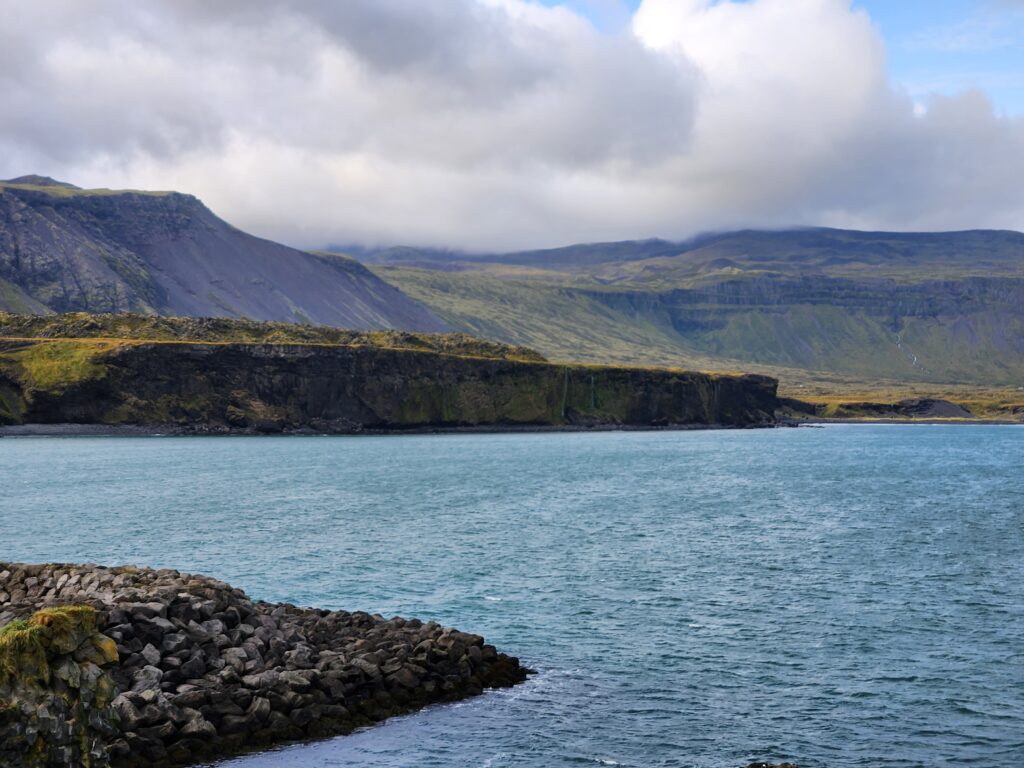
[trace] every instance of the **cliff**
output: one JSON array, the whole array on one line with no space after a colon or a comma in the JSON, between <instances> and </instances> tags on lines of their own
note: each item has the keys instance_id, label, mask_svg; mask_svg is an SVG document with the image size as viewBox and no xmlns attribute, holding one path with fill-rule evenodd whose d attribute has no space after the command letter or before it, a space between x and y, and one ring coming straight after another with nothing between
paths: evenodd
<instances>
[{"instance_id":1,"label":"cliff","mask_svg":"<svg viewBox=\"0 0 1024 768\"><path fill-rule=\"evenodd\" d=\"M427 428L522 426L631 426L714 425L741 427L774 424L776 380L761 376L715 375L685 371L554 364L524 350L457 337L417 336L402 347L402 336L385 346L366 336L351 344L85 338L0 338L0 424L64 423L161 426L199 432L316 431L330 433Z\"/></svg>"},{"instance_id":2,"label":"cliff","mask_svg":"<svg viewBox=\"0 0 1024 768\"><path fill-rule=\"evenodd\" d=\"M523 681L527 673L514 658L499 653L481 637L422 621L254 602L243 592L215 579L176 571L88 565L31 565L0 562L0 765L13 768L191 765L205 758L247 751L257 746L342 733L437 702L452 701Z\"/></svg>"}]
</instances>

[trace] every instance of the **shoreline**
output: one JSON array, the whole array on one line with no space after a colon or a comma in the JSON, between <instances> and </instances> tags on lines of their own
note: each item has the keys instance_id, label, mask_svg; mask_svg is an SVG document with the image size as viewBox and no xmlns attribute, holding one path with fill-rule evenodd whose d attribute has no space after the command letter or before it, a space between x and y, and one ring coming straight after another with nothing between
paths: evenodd
<instances>
[{"instance_id":1,"label":"shoreline","mask_svg":"<svg viewBox=\"0 0 1024 768\"><path fill-rule=\"evenodd\" d=\"M326 432L309 429L284 429L277 431L216 427L184 427L180 425L109 425L62 423L58 424L28 424L0 426L0 438L43 437L296 437L342 437L465 434L523 434L546 433L631 432L770 429L797 425L774 423L740 426L713 424L646 425L491 425L469 426L430 426L384 429L364 429Z\"/></svg>"},{"instance_id":2,"label":"shoreline","mask_svg":"<svg viewBox=\"0 0 1024 768\"><path fill-rule=\"evenodd\" d=\"M1004 419L981 419L977 418L965 419L922 418L918 419L900 418L810 418L799 420L791 420L786 423L780 422L780 426L799 427L804 426L845 425L882 425L911 426L915 425L982 426L986 425L997 426L1024 426L1024 421L1019 421Z\"/></svg>"},{"instance_id":3,"label":"shoreline","mask_svg":"<svg viewBox=\"0 0 1024 768\"><path fill-rule=\"evenodd\" d=\"M943 419L939 418L901 419L888 418L868 419L809 418L797 420L780 419L777 423L740 426L713 424L646 425L492 425L470 426L426 426L403 429L366 429L326 432L309 429L284 429L277 431L215 427L171 425L113 425L62 423L56 424L28 424L0 426L0 438L139 437L157 438L168 437L339 437L474 434L606 433L613 432L661 432L781 429L835 425L951 426L1024 426L1023 421L988 419Z\"/></svg>"}]
</instances>

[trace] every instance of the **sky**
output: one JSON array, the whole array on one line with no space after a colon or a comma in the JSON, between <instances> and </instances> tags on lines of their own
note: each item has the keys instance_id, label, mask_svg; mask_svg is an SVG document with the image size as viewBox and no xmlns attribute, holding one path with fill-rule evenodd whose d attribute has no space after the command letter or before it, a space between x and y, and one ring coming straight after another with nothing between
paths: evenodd
<instances>
[{"instance_id":1,"label":"sky","mask_svg":"<svg viewBox=\"0 0 1024 768\"><path fill-rule=\"evenodd\" d=\"M988 2L976 0L857 0L852 6L868 13L885 42L889 73L895 83L905 88L922 103L932 93L955 94L959 91L972 88L985 90L1000 113L1024 114L1024 2ZM625 29L641 0L543 0L548 7L563 5L586 17L596 26L605 31Z\"/></svg>"},{"instance_id":2,"label":"sky","mask_svg":"<svg viewBox=\"0 0 1024 768\"><path fill-rule=\"evenodd\" d=\"M299 246L406 244L493 251L644 237L680 238L717 229L813 225L900 230L1024 227L1024 0L535 0L219 0L47 0L22 4L0 27L0 179L36 172L87 187L173 189L197 195L222 217L247 231Z\"/></svg>"},{"instance_id":3,"label":"sky","mask_svg":"<svg viewBox=\"0 0 1024 768\"><path fill-rule=\"evenodd\" d=\"M958 91L972 88L986 91L1000 114L1024 114L1024 2L980 2L976 0L930 0L926 2L909 2L905 0L874 0L856 3L868 11L885 39L891 77L921 102L932 92L954 95Z\"/></svg>"}]
</instances>

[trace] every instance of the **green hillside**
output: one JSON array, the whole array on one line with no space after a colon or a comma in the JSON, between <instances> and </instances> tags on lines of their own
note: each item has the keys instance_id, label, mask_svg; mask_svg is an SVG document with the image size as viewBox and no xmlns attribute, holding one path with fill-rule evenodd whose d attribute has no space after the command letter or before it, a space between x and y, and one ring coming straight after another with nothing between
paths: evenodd
<instances>
[{"instance_id":1,"label":"green hillside","mask_svg":"<svg viewBox=\"0 0 1024 768\"><path fill-rule=\"evenodd\" d=\"M357 331L331 327L221 318L167 317L133 314L105 314L71 313L41 316L12 314L0 311L0 339L73 339L77 340L224 343L240 343L274 345L344 346L402 350L491 359L546 362L545 358L531 349L494 342L459 333L419 333L403 331Z\"/></svg>"},{"instance_id":2,"label":"green hillside","mask_svg":"<svg viewBox=\"0 0 1024 768\"><path fill-rule=\"evenodd\" d=\"M778 376L784 387L817 386L827 389L979 387L1015 389L1024 385L1024 234L1001 231L915 234L798 230L790 232L740 232L674 245L675 255L665 255L665 241L641 241L633 252L624 243L578 247L547 252L551 261L545 266L538 252L460 258L426 252L396 260L379 253L371 269L428 307L453 328L506 342L530 346L555 359L680 366L712 370L750 370Z\"/></svg>"}]
</instances>

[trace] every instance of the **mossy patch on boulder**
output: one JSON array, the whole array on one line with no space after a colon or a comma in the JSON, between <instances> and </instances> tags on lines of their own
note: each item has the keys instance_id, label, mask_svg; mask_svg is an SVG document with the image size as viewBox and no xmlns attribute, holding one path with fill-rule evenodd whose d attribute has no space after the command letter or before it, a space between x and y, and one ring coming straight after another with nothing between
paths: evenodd
<instances>
[{"instance_id":1,"label":"mossy patch on boulder","mask_svg":"<svg viewBox=\"0 0 1024 768\"><path fill-rule=\"evenodd\" d=\"M29 619L15 620L0 628L0 684L9 683L13 680L25 683L50 682L50 659L58 655L74 653L87 639L101 642L105 639L96 633L96 610L90 606L74 605L48 608L38 611ZM117 661L115 646L114 656L109 662ZM103 643L105 652L110 650Z\"/></svg>"},{"instance_id":2,"label":"mossy patch on boulder","mask_svg":"<svg viewBox=\"0 0 1024 768\"><path fill-rule=\"evenodd\" d=\"M45 607L26 619L16 619L0 627L0 765L21 768L66 765L97 766L107 764L106 741L116 730L116 716L111 706L115 693L114 682L104 669L118 661L117 644L97 631L97 610L87 605Z\"/></svg>"}]
</instances>

